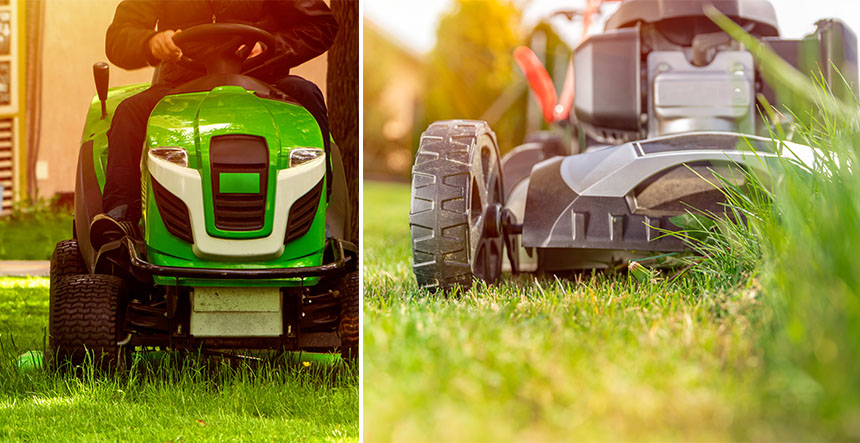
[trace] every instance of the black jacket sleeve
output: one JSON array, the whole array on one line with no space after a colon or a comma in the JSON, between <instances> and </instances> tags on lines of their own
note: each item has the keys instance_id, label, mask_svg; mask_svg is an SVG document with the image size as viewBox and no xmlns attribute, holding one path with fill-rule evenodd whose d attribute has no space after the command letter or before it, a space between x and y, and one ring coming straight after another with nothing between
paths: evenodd
<instances>
[{"instance_id":1,"label":"black jacket sleeve","mask_svg":"<svg viewBox=\"0 0 860 443\"><path fill-rule=\"evenodd\" d=\"M266 4L266 18L261 26L275 36L277 47L272 49L276 55L262 66L254 70L254 75L277 78L280 72L284 72L324 53L332 44L338 29L338 25L331 11L323 0L268 0Z\"/></svg>"},{"instance_id":2,"label":"black jacket sleeve","mask_svg":"<svg viewBox=\"0 0 860 443\"><path fill-rule=\"evenodd\" d=\"M106 53L109 60L114 64L124 69L132 69L143 68L150 64L156 65L160 62L153 57L148 48L149 39L156 33L155 29L158 17L157 12L158 5L153 0L123 0L117 7L114 18L106 33Z\"/></svg>"}]
</instances>

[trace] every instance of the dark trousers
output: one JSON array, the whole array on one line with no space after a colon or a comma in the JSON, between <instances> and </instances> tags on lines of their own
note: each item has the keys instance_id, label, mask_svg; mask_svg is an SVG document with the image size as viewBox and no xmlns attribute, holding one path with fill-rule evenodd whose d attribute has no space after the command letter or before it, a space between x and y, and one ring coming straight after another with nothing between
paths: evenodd
<instances>
[{"instance_id":1,"label":"dark trousers","mask_svg":"<svg viewBox=\"0 0 860 443\"><path fill-rule=\"evenodd\" d=\"M172 90L174 86L155 84L148 89L121 102L117 107L108 133L108 158L102 206L104 213L123 205L127 205L126 218L136 222L140 216L140 201L141 195L140 172L141 155L145 139L146 126L149 116L157 103ZM320 127L326 152L330 151L330 142L327 112L322 92L315 84L300 77L289 75L274 83L275 87L297 101L312 114Z\"/></svg>"}]
</instances>

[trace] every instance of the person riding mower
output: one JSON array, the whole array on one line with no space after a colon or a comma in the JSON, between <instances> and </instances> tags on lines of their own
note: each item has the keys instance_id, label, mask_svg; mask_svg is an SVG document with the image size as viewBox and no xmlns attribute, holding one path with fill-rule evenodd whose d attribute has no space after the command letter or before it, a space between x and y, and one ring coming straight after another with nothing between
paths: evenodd
<instances>
[{"instance_id":1,"label":"person riding mower","mask_svg":"<svg viewBox=\"0 0 860 443\"><path fill-rule=\"evenodd\" d=\"M337 26L322 1L172 2L126 0L120 4L107 38L109 58L122 67L133 68L160 62L151 84L110 87L107 63L94 65L97 96L89 107L78 158L75 191L75 213L72 238L58 243L51 260L49 327L51 362L81 364L91 352L101 368L124 368L132 351L152 348L212 352L255 349L322 352L339 351L342 357L355 360L358 355L359 294L355 238L348 238L351 209L340 152L329 137L321 93L304 80L286 76L289 68L327 50Z\"/></svg>"},{"instance_id":2,"label":"person riding mower","mask_svg":"<svg viewBox=\"0 0 860 443\"><path fill-rule=\"evenodd\" d=\"M272 33L276 44L262 49L259 41L253 46L241 46L237 51L237 59L248 58L243 63L243 73L271 84L300 103L317 119L328 152L329 134L324 97L316 85L298 76L288 74L290 69L325 52L333 42L338 27L327 5L321 0L302 2L267 0L251 1L223 0L208 2L167 2L155 0L125 0L117 6L114 19L106 33L106 53L111 62L124 69L137 69L148 65L157 66L156 77L149 88L123 101L118 107L107 135L109 144L105 191L102 202L103 214L94 218L90 236L99 245L124 234L137 235L140 216L139 167L147 120L151 111L162 98L179 85L201 77L205 74L200 65L193 66L173 39L181 39L182 30L197 25L209 23L240 23L253 24ZM188 49L191 53L220 52L223 46L231 46L232 42L219 42L213 49L211 41L204 40ZM263 50L272 53L264 66L256 66Z\"/></svg>"}]
</instances>

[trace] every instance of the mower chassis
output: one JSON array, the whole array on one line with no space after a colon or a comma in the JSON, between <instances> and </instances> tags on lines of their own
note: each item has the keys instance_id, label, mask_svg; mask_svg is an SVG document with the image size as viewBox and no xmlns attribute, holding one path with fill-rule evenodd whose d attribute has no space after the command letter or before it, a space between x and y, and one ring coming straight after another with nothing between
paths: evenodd
<instances>
[{"instance_id":1,"label":"mower chassis","mask_svg":"<svg viewBox=\"0 0 860 443\"><path fill-rule=\"evenodd\" d=\"M124 316L123 329L130 332L121 345L129 347L167 347L178 350L189 349L280 349L287 350L330 351L341 346L341 337L337 332L316 330L333 321L330 315L339 307L337 282L357 269L357 256L350 246L344 247L344 242L338 239L331 239L325 249L330 252L331 260L319 266L298 268L224 269L171 267L154 265L142 258L142 242L126 238L106 244L98 253L99 272L134 275L136 281L151 282L153 276L180 278L224 279L224 287L236 286L236 280L260 280L324 278L314 285L274 288L269 289L279 295L282 334L265 336L223 336L201 337L192 335L191 321L195 288L184 286L164 286L166 305L156 307L135 302L129 303ZM311 290L318 287L324 288L323 292Z\"/></svg>"}]
</instances>

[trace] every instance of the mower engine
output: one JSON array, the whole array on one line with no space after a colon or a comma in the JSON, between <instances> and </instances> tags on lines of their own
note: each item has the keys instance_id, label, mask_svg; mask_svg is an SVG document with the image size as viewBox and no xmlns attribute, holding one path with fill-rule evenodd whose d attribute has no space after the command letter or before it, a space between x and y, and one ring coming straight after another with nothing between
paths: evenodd
<instances>
[{"instance_id":1,"label":"mower engine","mask_svg":"<svg viewBox=\"0 0 860 443\"><path fill-rule=\"evenodd\" d=\"M614 144L654 137L696 131L720 131L753 134L761 123L755 108L757 94L762 93L771 104L784 104L785 98L779 97L758 72L752 54L718 28L703 12L705 4L712 4L770 47L801 72L823 74L827 80L838 79L840 73L851 83L857 84L856 38L851 30L837 20L818 21L816 32L800 40L780 39L774 10L770 2L759 0L692 1L688 0L632 0L624 3L606 23L606 32L592 36L574 51L575 87L574 111L581 134L592 140L579 145Z\"/></svg>"}]
</instances>

